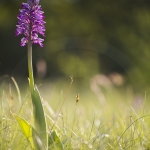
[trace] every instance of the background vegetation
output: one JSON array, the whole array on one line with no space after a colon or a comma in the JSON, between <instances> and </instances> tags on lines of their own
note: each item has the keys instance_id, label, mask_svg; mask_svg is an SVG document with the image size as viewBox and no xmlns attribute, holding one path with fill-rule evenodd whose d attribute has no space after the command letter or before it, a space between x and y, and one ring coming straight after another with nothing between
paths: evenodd
<instances>
[{"instance_id":1,"label":"background vegetation","mask_svg":"<svg viewBox=\"0 0 150 150\"><path fill-rule=\"evenodd\" d=\"M59 77L71 75L83 78L99 73L107 75L111 74L113 72L120 72L123 76L128 77L128 81L139 90L145 91L149 85L149 57L150 23L149 19L150 13L149 6L150 2L146 0L142 0L132 1L128 0L124 1L111 0L103 1L95 0L94 2L89 0L56 0L58 1L49 0L41 1L40 2L45 13L46 29L46 34L45 45L43 49L41 49L37 46L34 47L34 63L35 73L37 73L36 63L39 59L43 59L47 65L47 72L42 77L50 78L57 75ZM19 76L26 77L27 73L26 56L26 47L20 48L20 37L15 37L15 26L17 22L17 16L19 13L18 9L20 9L22 1L12 0L0 0L0 7L1 12L0 19L0 39L1 43L0 56L0 72L1 76L7 74L14 76Z\"/></svg>"}]
</instances>

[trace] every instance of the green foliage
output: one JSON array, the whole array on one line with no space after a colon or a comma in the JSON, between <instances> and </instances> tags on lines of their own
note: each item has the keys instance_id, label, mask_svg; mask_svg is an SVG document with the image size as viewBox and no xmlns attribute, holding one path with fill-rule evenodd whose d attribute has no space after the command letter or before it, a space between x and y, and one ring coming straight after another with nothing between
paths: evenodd
<instances>
[{"instance_id":1,"label":"green foliage","mask_svg":"<svg viewBox=\"0 0 150 150\"><path fill-rule=\"evenodd\" d=\"M26 120L21 117L18 116L14 114L13 115L17 121L19 125L21 128L21 129L25 136L27 138L31 145L33 149L40 150L44 149L43 146L43 144L37 132Z\"/></svg>"},{"instance_id":2,"label":"green foliage","mask_svg":"<svg viewBox=\"0 0 150 150\"><path fill-rule=\"evenodd\" d=\"M24 119L20 117L15 114L13 114L13 115L17 121L21 128L21 129L25 136L27 138L31 145L33 149L35 148L33 140L33 136L32 131L33 133L33 127Z\"/></svg>"},{"instance_id":3,"label":"green foliage","mask_svg":"<svg viewBox=\"0 0 150 150\"><path fill-rule=\"evenodd\" d=\"M33 113L35 125L36 132L37 132L39 136L39 140L40 138L44 147L47 147L48 141L47 131L46 127L46 123L44 111L42 103L42 98L41 100L40 94L38 90L36 84L33 90L34 91L31 91L32 102L33 106Z\"/></svg>"},{"instance_id":4,"label":"green foliage","mask_svg":"<svg viewBox=\"0 0 150 150\"><path fill-rule=\"evenodd\" d=\"M80 87L72 87L67 97L64 105L63 105L61 113L57 119L57 121L55 117L56 116L61 104L60 99L65 96L62 91L66 91L68 84L66 87L66 81L59 81L57 84L55 81L55 87L51 84L46 85L46 88L42 86L40 89L41 94L44 96L44 99L53 99L45 105L45 111L47 115L47 132L50 133L48 136L49 143L48 148L53 150L54 149L58 150L62 149L67 150L79 149L79 150L102 149L106 150L119 149L130 149L134 150L141 149L148 149L150 144L149 140L150 136L149 132L150 128L149 124L150 124L149 95L146 99L139 98L139 100L135 100L130 88L119 90L114 87L113 88L109 88L105 94L106 100L106 104L101 104L88 87L84 87L81 83L80 89L84 89L80 93L80 98L78 103L76 106L76 92ZM9 94L3 96L3 118L0 123L1 127L1 138L0 138L2 145L0 145L2 149L13 149L18 150L22 149L27 150L32 150L33 148L34 138L39 146L45 143L41 140L39 140L39 134L35 131L31 125L33 123L31 118L32 118L30 111L28 111L31 104L31 100L25 100L24 106L24 110L28 110L22 112L22 117L17 116L19 115L14 115L15 119L11 117L10 113L10 108L5 104L9 103ZM14 111L17 106L17 102L13 100L12 104L13 108L11 111ZM16 128L16 119L20 127L16 129ZM50 131L54 123L55 125L52 132ZM15 140L11 137L16 133ZM55 88L51 88L51 93L49 92L50 86ZM14 92L10 93L14 96ZM40 147L36 149L43 149ZM50 111L47 110L51 107ZM26 120L22 119L26 117ZM5 92L6 94L9 90Z\"/></svg>"},{"instance_id":5,"label":"green foliage","mask_svg":"<svg viewBox=\"0 0 150 150\"><path fill-rule=\"evenodd\" d=\"M53 131L51 131L53 132L49 135L48 140L49 149L53 149L54 150L54 149L61 150L63 149L63 147L60 139L58 135L55 130Z\"/></svg>"}]
</instances>

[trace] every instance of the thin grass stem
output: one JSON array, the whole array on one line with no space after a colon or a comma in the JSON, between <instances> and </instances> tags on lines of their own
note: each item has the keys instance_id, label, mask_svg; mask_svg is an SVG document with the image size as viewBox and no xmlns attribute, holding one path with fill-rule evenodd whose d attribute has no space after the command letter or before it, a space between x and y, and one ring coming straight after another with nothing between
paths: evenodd
<instances>
[{"instance_id":1,"label":"thin grass stem","mask_svg":"<svg viewBox=\"0 0 150 150\"><path fill-rule=\"evenodd\" d=\"M56 123L56 121L61 111L65 101L71 88L73 81L73 77L71 75L70 79L71 77L71 82L67 92L64 99L58 112L58 114L55 119L55 122L52 127L50 131L51 133Z\"/></svg>"},{"instance_id":2,"label":"thin grass stem","mask_svg":"<svg viewBox=\"0 0 150 150\"><path fill-rule=\"evenodd\" d=\"M16 81L12 76L11 78L16 88L18 95L19 102L21 105L21 96L20 91L18 85Z\"/></svg>"}]
</instances>

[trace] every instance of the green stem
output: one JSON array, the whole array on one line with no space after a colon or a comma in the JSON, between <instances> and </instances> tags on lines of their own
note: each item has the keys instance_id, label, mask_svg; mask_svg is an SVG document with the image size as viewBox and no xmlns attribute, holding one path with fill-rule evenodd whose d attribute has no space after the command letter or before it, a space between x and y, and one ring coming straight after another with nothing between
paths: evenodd
<instances>
[{"instance_id":1,"label":"green stem","mask_svg":"<svg viewBox=\"0 0 150 150\"><path fill-rule=\"evenodd\" d=\"M29 37L28 44L28 67L29 77L30 83L29 81L30 86L30 90L33 91L34 87L34 79L33 74L32 61L32 44L30 39Z\"/></svg>"}]
</instances>

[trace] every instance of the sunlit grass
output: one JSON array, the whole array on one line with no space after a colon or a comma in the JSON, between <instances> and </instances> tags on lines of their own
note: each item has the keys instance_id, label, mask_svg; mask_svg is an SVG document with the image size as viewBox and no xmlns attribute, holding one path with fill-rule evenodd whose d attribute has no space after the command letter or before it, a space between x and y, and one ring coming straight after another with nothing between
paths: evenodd
<instances>
[{"instance_id":1,"label":"sunlit grass","mask_svg":"<svg viewBox=\"0 0 150 150\"><path fill-rule=\"evenodd\" d=\"M127 87L121 88L114 87L106 89L104 93L105 99L106 99L105 103L101 103L96 95L91 91L89 83L85 84L84 83L78 84L74 82L70 89L70 80L68 79L66 80L60 80L56 82L45 81L39 88L43 100L49 134L54 128L59 135L65 150L89 150L87 149L98 150L100 149L105 150L119 150L123 149L136 150L150 149L150 143L149 141L150 137L150 121L149 104L148 99L144 94L140 97L135 98L132 88ZM13 118L12 113L15 113L20 116L24 118L32 124L33 124L33 119L31 100L28 90L20 91L21 95L21 105L19 102L19 96L15 86L14 86L12 81L10 84L6 84L5 88L1 88L1 120L0 124L1 130L1 143L0 147L4 150L13 149L17 150L24 149L30 150L31 148L30 144L21 131L21 130L15 119ZM76 104L76 95L79 94L79 100Z\"/></svg>"}]
</instances>

